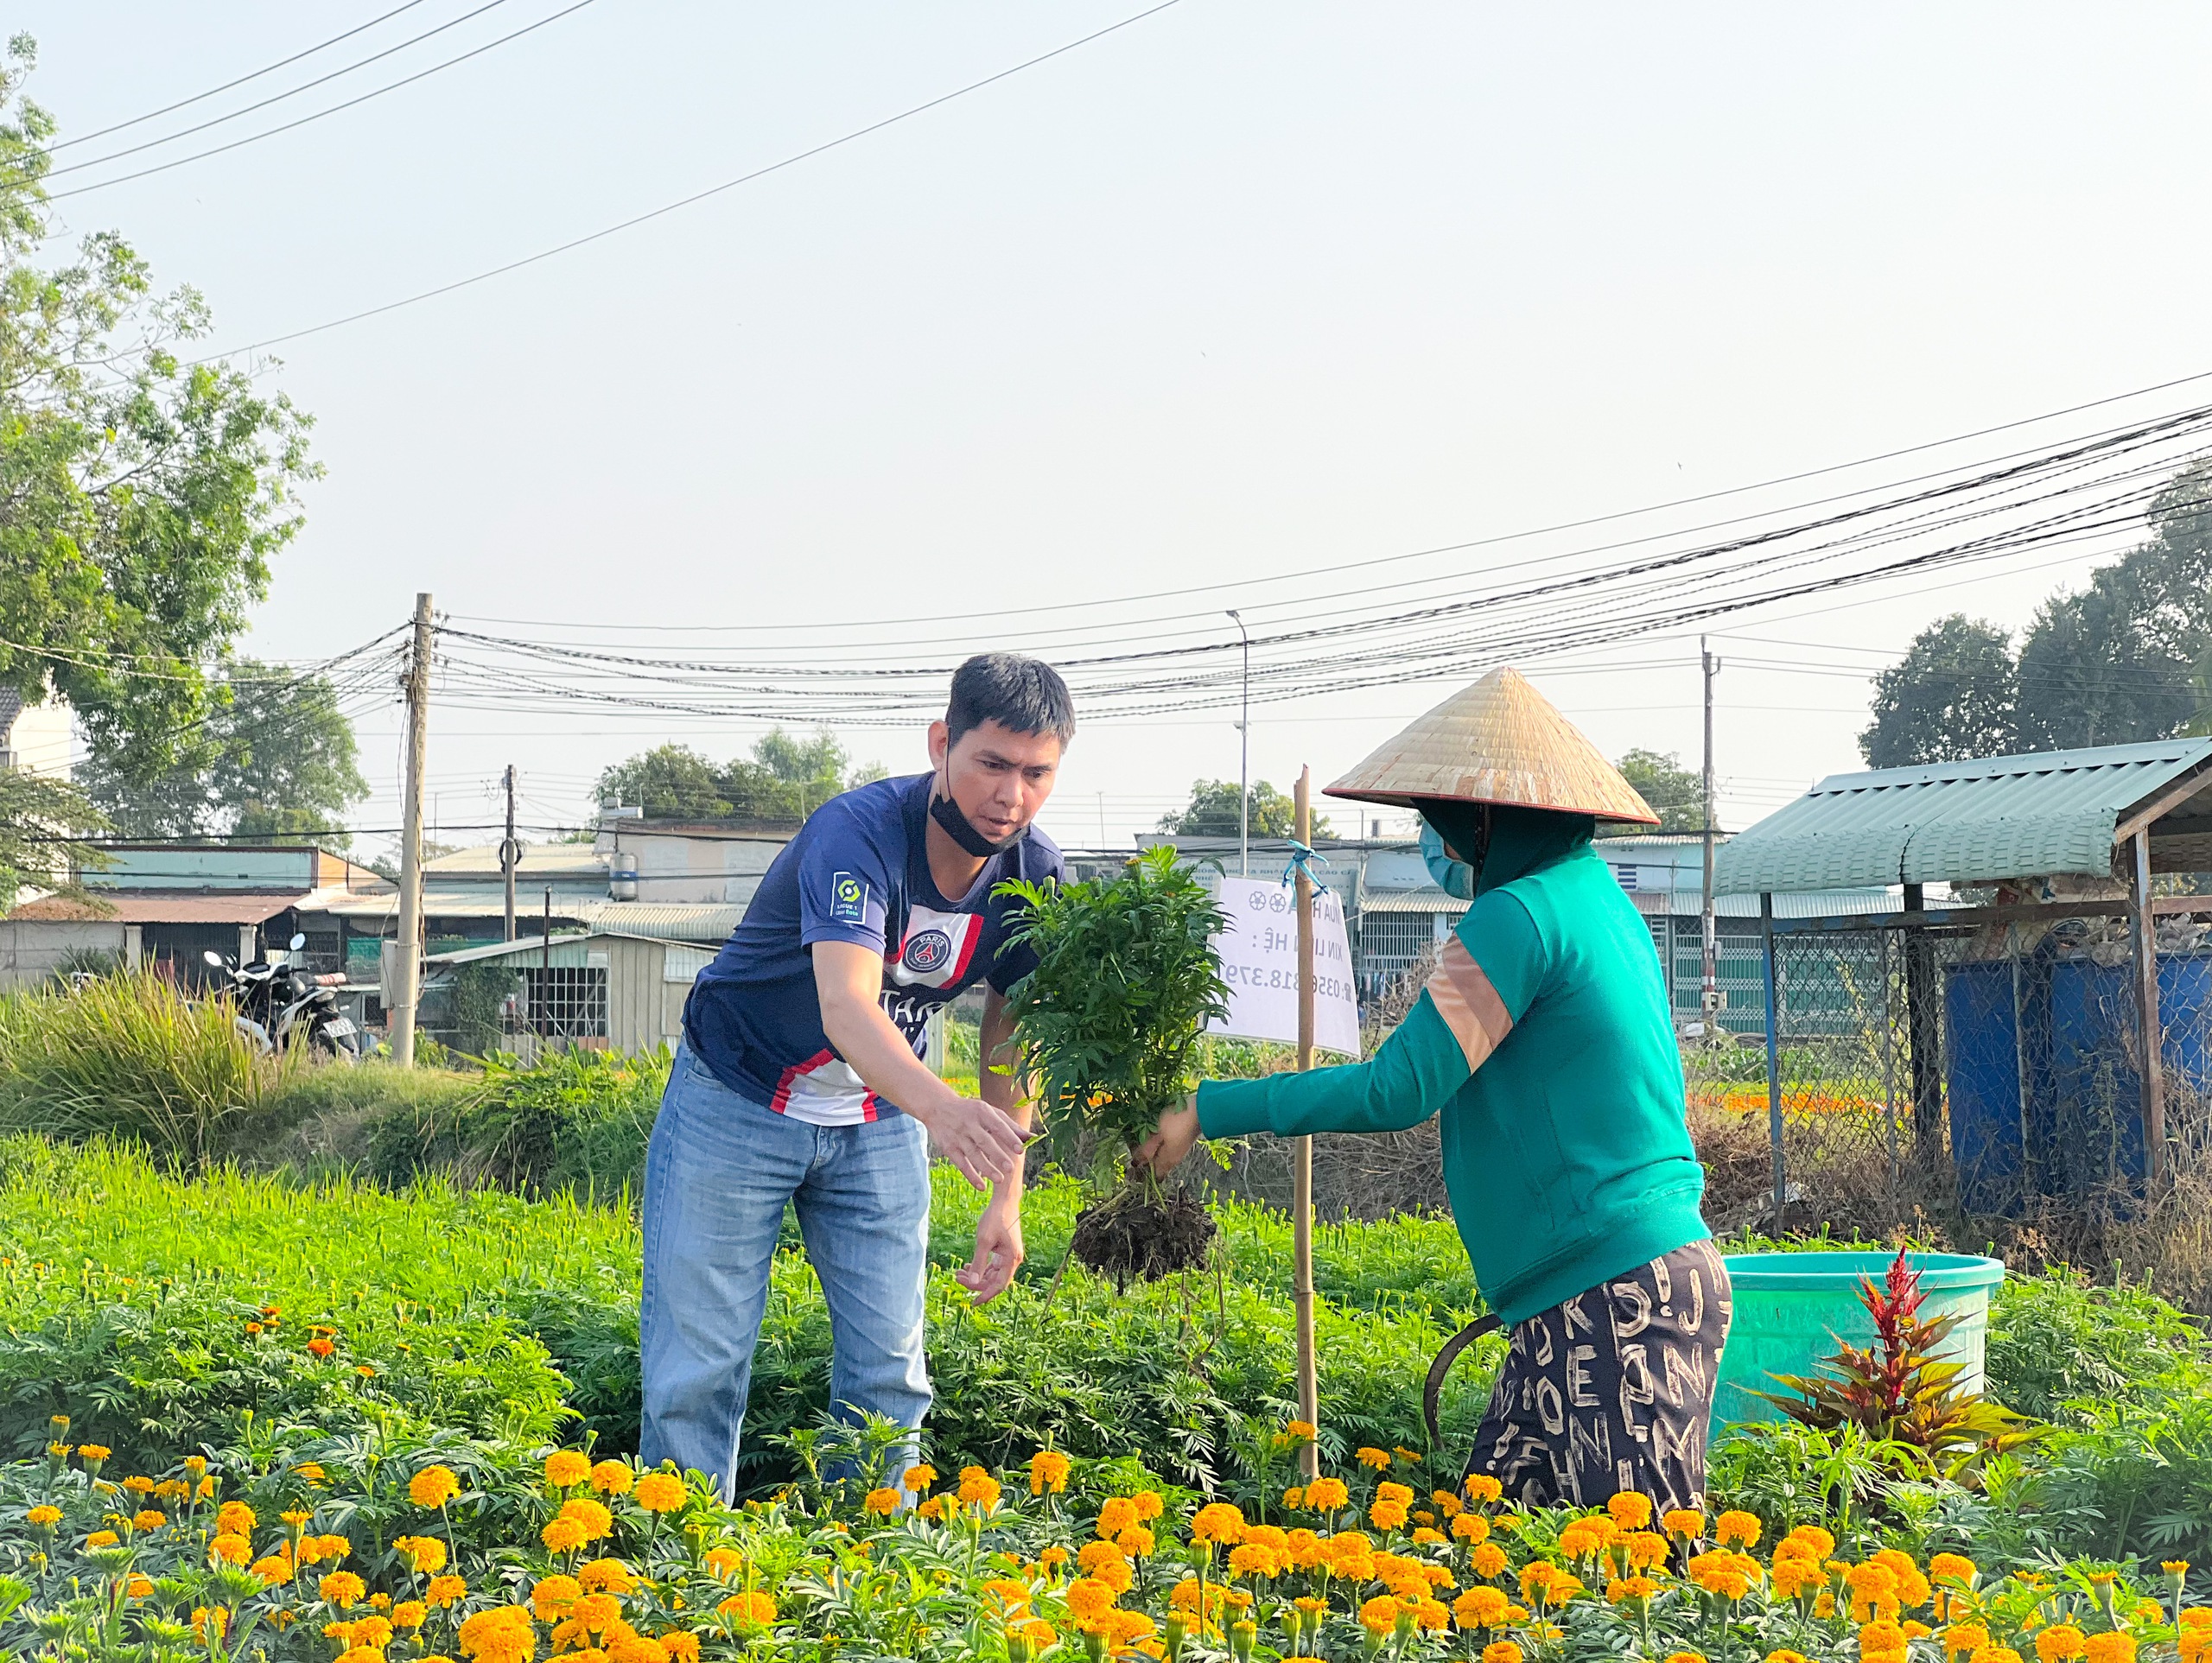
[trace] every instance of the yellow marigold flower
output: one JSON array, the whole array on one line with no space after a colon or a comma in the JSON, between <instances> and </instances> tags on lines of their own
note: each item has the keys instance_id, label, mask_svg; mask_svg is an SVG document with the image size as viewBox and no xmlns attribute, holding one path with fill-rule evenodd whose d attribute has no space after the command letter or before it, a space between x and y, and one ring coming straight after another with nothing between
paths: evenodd
<instances>
[{"instance_id":1,"label":"yellow marigold flower","mask_svg":"<svg viewBox=\"0 0 2212 1663\"><path fill-rule=\"evenodd\" d=\"M1491 1530L1490 1520L1480 1514L1462 1511L1452 1519L1451 1534L1455 1539L1472 1544L1480 1544L1488 1539Z\"/></svg>"},{"instance_id":2,"label":"yellow marigold flower","mask_svg":"<svg viewBox=\"0 0 2212 1663\"><path fill-rule=\"evenodd\" d=\"M442 1575L432 1578L425 1591L425 1602L434 1609L440 1609L456 1603L466 1596L467 1586L464 1578L453 1575Z\"/></svg>"},{"instance_id":3,"label":"yellow marigold flower","mask_svg":"<svg viewBox=\"0 0 2212 1663\"><path fill-rule=\"evenodd\" d=\"M441 1464L431 1464L413 1474L409 1485L410 1500L417 1507L432 1509L442 1507L459 1493L460 1484L456 1475L449 1469Z\"/></svg>"},{"instance_id":4,"label":"yellow marigold flower","mask_svg":"<svg viewBox=\"0 0 2212 1663\"><path fill-rule=\"evenodd\" d=\"M679 1510L685 1505L687 1492L683 1480L669 1473L653 1472L641 1475L636 1482L634 1498L639 1507L650 1512L664 1514ZM692 1639L696 1645L696 1636L686 1636Z\"/></svg>"},{"instance_id":5,"label":"yellow marigold flower","mask_svg":"<svg viewBox=\"0 0 2212 1663\"><path fill-rule=\"evenodd\" d=\"M2018 1653L2012 1648L1993 1645L1982 1647L1972 1655L1970 1663L2022 1663Z\"/></svg>"},{"instance_id":6,"label":"yellow marigold flower","mask_svg":"<svg viewBox=\"0 0 2212 1663\"><path fill-rule=\"evenodd\" d=\"M1487 1628L1498 1627L1504 1622L1511 1603L1500 1590L1479 1585L1461 1594L1452 1608L1456 1619L1464 1628Z\"/></svg>"},{"instance_id":7,"label":"yellow marigold flower","mask_svg":"<svg viewBox=\"0 0 2212 1663\"><path fill-rule=\"evenodd\" d=\"M394 1546L408 1556L411 1566L417 1574L432 1575L443 1571L448 1559L445 1542L435 1537L411 1535L395 1539Z\"/></svg>"},{"instance_id":8,"label":"yellow marigold flower","mask_svg":"<svg viewBox=\"0 0 2212 1663\"><path fill-rule=\"evenodd\" d=\"M1932 1581L1970 1588L1978 1578L1979 1571L1974 1561L1961 1555L1951 1553L1937 1553L1930 1558L1927 1574Z\"/></svg>"},{"instance_id":9,"label":"yellow marigold flower","mask_svg":"<svg viewBox=\"0 0 2212 1663\"><path fill-rule=\"evenodd\" d=\"M721 1601L716 1607L717 1614L734 1622L753 1626L764 1625L774 1622L778 1609L772 1597L764 1591L737 1592Z\"/></svg>"},{"instance_id":10,"label":"yellow marigold flower","mask_svg":"<svg viewBox=\"0 0 2212 1663\"><path fill-rule=\"evenodd\" d=\"M1808 1663L1803 1653L1784 1648L1776 1650L1767 1654L1764 1663Z\"/></svg>"},{"instance_id":11,"label":"yellow marigold flower","mask_svg":"<svg viewBox=\"0 0 2212 1663\"><path fill-rule=\"evenodd\" d=\"M629 1494L636 1479L632 1469L624 1462L609 1459L595 1463L588 1469L588 1479L595 1493L601 1495L625 1495Z\"/></svg>"},{"instance_id":12,"label":"yellow marigold flower","mask_svg":"<svg viewBox=\"0 0 2212 1663\"><path fill-rule=\"evenodd\" d=\"M603 1504L582 1496L571 1499L563 1504L558 1517L573 1520L583 1529L586 1540L598 1540L610 1534L613 1528L612 1514Z\"/></svg>"},{"instance_id":13,"label":"yellow marigold flower","mask_svg":"<svg viewBox=\"0 0 2212 1663\"><path fill-rule=\"evenodd\" d=\"M461 1622L457 1636L462 1657L483 1659L485 1663L521 1663L535 1655L536 1636L527 1609L511 1605L474 1613Z\"/></svg>"},{"instance_id":14,"label":"yellow marigold flower","mask_svg":"<svg viewBox=\"0 0 2212 1663\"><path fill-rule=\"evenodd\" d=\"M1324 1476L1306 1485L1305 1501L1307 1509L1322 1512L1339 1511L1349 1505L1349 1490L1342 1479Z\"/></svg>"},{"instance_id":15,"label":"yellow marigold flower","mask_svg":"<svg viewBox=\"0 0 2212 1663\"><path fill-rule=\"evenodd\" d=\"M427 1620L429 1608L425 1602L419 1600L400 1602L393 1606L391 1622L395 1629L418 1630Z\"/></svg>"},{"instance_id":16,"label":"yellow marigold flower","mask_svg":"<svg viewBox=\"0 0 2212 1663\"><path fill-rule=\"evenodd\" d=\"M1395 1628L1399 1612L1399 1604L1395 1597L1389 1596L1376 1596L1365 1601L1359 1608L1358 1619L1362 1625L1371 1633L1380 1634ZM1362 1459L1367 1453L1362 1450Z\"/></svg>"},{"instance_id":17,"label":"yellow marigold flower","mask_svg":"<svg viewBox=\"0 0 2212 1663\"><path fill-rule=\"evenodd\" d=\"M884 1487L869 1491L863 1501L863 1510L871 1514L887 1517L899 1510L902 1499L902 1492L897 1488Z\"/></svg>"},{"instance_id":18,"label":"yellow marigold flower","mask_svg":"<svg viewBox=\"0 0 2212 1663\"><path fill-rule=\"evenodd\" d=\"M1503 1497L1502 1482L1489 1474L1472 1474L1465 1478L1462 1487L1471 1501L1479 1504L1496 1502Z\"/></svg>"},{"instance_id":19,"label":"yellow marigold flower","mask_svg":"<svg viewBox=\"0 0 2212 1663\"><path fill-rule=\"evenodd\" d=\"M944 1497L932 1495L920 1501L915 1510L918 1516L922 1519L934 1521L941 1520L944 1515Z\"/></svg>"},{"instance_id":20,"label":"yellow marigold flower","mask_svg":"<svg viewBox=\"0 0 2212 1663\"><path fill-rule=\"evenodd\" d=\"M582 1548L588 1539L583 1526L573 1518L561 1516L550 1520L540 1533L542 1541L550 1551L556 1553L569 1552Z\"/></svg>"},{"instance_id":21,"label":"yellow marigold flower","mask_svg":"<svg viewBox=\"0 0 2212 1663\"><path fill-rule=\"evenodd\" d=\"M1115 1538L1115 1542L1123 1553L1133 1558L1147 1558L1154 1552L1156 1546L1154 1532L1143 1526L1131 1525Z\"/></svg>"},{"instance_id":22,"label":"yellow marigold flower","mask_svg":"<svg viewBox=\"0 0 2212 1663\"><path fill-rule=\"evenodd\" d=\"M1722 1546L1738 1546L1748 1548L1757 1545L1762 1531L1761 1522L1754 1514L1738 1510L1731 1510L1722 1513L1715 1525L1715 1539Z\"/></svg>"},{"instance_id":23,"label":"yellow marigold flower","mask_svg":"<svg viewBox=\"0 0 2212 1663\"><path fill-rule=\"evenodd\" d=\"M216 1513L216 1527L219 1532L250 1536L258 1521L253 1509L244 1502L233 1500L222 1503Z\"/></svg>"},{"instance_id":24,"label":"yellow marigold flower","mask_svg":"<svg viewBox=\"0 0 2212 1663\"><path fill-rule=\"evenodd\" d=\"M2087 1663L2133 1663L2137 1653L2137 1642L2132 1634L2116 1630L2089 1635L2086 1642Z\"/></svg>"},{"instance_id":25,"label":"yellow marigold flower","mask_svg":"<svg viewBox=\"0 0 2212 1663\"><path fill-rule=\"evenodd\" d=\"M1283 1505L1287 1511L1299 1511L1304 1508L1304 1490L1302 1486L1293 1486L1285 1489L1282 1497Z\"/></svg>"},{"instance_id":26,"label":"yellow marigold flower","mask_svg":"<svg viewBox=\"0 0 2212 1663\"><path fill-rule=\"evenodd\" d=\"M1416 1543L1440 1545L1448 1545L1448 1539L1444 1533L1431 1527L1426 1526L1416 1528L1412 1534L1412 1539Z\"/></svg>"},{"instance_id":27,"label":"yellow marigold flower","mask_svg":"<svg viewBox=\"0 0 2212 1663\"><path fill-rule=\"evenodd\" d=\"M150 1532L161 1529L167 1522L165 1514L159 1510L149 1508L142 1510L134 1516L131 1521L134 1529L143 1532Z\"/></svg>"},{"instance_id":28,"label":"yellow marigold flower","mask_svg":"<svg viewBox=\"0 0 2212 1663\"><path fill-rule=\"evenodd\" d=\"M1002 1486L982 1466L970 1466L962 1469L957 1490L958 1499L988 1512L995 1508L1002 1493Z\"/></svg>"},{"instance_id":29,"label":"yellow marigold flower","mask_svg":"<svg viewBox=\"0 0 2212 1663\"><path fill-rule=\"evenodd\" d=\"M351 1646L379 1650L389 1644L392 1633L392 1625L383 1617L372 1616L359 1620L352 1625Z\"/></svg>"},{"instance_id":30,"label":"yellow marigold flower","mask_svg":"<svg viewBox=\"0 0 2212 1663\"><path fill-rule=\"evenodd\" d=\"M1356 1452L1356 1458L1359 1463L1378 1471L1386 1469L1390 1466L1392 1458L1389 1452L1370 1446L1359 1448Z\"/></svg>"},{"instance_id":31,"label":"yellow marigold flower","mask_svg":"<svg viewBox=\"0 0 2212 1663\"><path fill-rule=\"evenodd\" d=\"M1112 1538L1139 1520L1134 1497L1110 1496L1102 1504L1096 1528L1100 1538Z\"/></svg>"},{"instance_id":32,"label":"yellow marigold flower","mask_svg":"<svg viewBox=\"0 0 2212 1663\"><path fill-rule=\"evenodd\" d=\"M340 1653L336 1663L385 1663L385 1653L380 1650L365 1647L354 1647Z\"/></svg>"},{"instance_id":33,"label":"yellow marigold flower","mask_svg":"<svg viewBox=\"0 0 2212 1663\"><path fill-rule=\"evenodd\" d=\"M1200 1507L1192 1520L1192 1535L1195 1540L1233 1544L1241 1539L1247 1527L1240 1509L1230 1503L1214 1502Z\"/></svg>"},{"instance_id":34,"label":"yellow marigold flower","mask_svg":"<svg viewBox=\"0 0 2212 1663\"><path fill-rule=\"evenodd\" d=\"M734 1548L724 1545L709 1550L702 1561L710 1574L721 1579L728 1580L744 1567L743 1555Z\"/></svg>"},{"instance_id":35,"label":"yellow marigold flower","mask_svg":"<svg viewBox=\"0 0 2212 1663\"><path fill-rule=\"evenodd\" d=\"M560 1489L566 1489L586 1482L591 1469L590 1458L581 1451L563 1450L550 1455L544 1462L544 1478L548 1486Z\"/></svg>"},{"instance_id":36,"label":"yellow marigold flower","mask_svg":"<svg viewBox=\"0 0 2212 1663\"><path fill-rule=\"evenodd\" d=\"M1067 1609L1071 1617L1078 1621L1094 1621L1113 1604L1116 1594L1105 1583L1091 1577L1080 1577L1070 1582L1065 1596Z\"/></svg>"},{"instance_id":37,"label":"yellow marigold flower","mask_svg":"<svg viewBox=\"0 0 2212 1663\"><path fill-rule=\"evenodd\" d=\"M700 1642L696 1634L686 1630L672 1630L664 1632L657 1637L671 1663L700 1663Z\"/></svg>"},{"instance_id":38,"label":"yellow marigold flower","mask_svg":"<svg viewBox=\"0 0 2212 1663\"><path fill-rule=\"evenodd\" d=\"M1669 1535L1687 1539L1699 1538L1704 1534L1706 1522L1702 1513L1695 1509L1684 1508L1670 1510L1662 1517L1662 1527Z\"/></svg>"},{"instance_id":39,"label":"yellow marigold flower","mask_svg":"<svg viewBox=\"0 0 2212 1663\"><path fill-rule=\"evenodd\" d=\"M208 1548L211 1562L237 1565L245 1565L252 1558L251 1544L246 1537L229 1533L219 1533L210 1540Z\"/></svg>"},{"instance_id":40,"label":"yellow marigold flower","mask_svg":"<svg viewBox=\"0 0 2212 1663\"><path fill-rule=\"evenodd\" d=\"M1970 1656L1978 1650L1992 1643L1992 1638L1986 1626L1974 1623L1956 1623L1947 1628L1942 1638L1946 1657Z\"/></svg>"},{"instance_id":41,"label":"yellow marigold flower","mask_svg":"<svg viewBox=\"0 0 2212 1663\"><path fill-rule=\"evenodd\" d=\"M365 1597L367 1590L362 1578L353 1573L341 1571L325 1575L318 1582L318 1592L322 1600L344 1610Z\"/></svg>"},{"instance_id":42,"label":"yellow marigold flower","mask_svg":"<svg viewBox=\"0 0 2212 1663\"><path fill-rule=\"evenodd\" d=\"M935 1469L926 1464L918 1464L906 1469L902 1480L905 1489L918 1493L926 1493L937 1481L938 1476Z\"/></svg>"},{"instance_id":43,"label":"yellow marigold flower","mask_svg":"<svg viewBox=\"0 0 2212 1663\"><path fill-rule=\"evenodd\" d=\"M1508 1567L1508 1559L1503 1549L1495 1541L1485 1541L1476 1546L1471 1556L1471 1565L1477 1574L1486 1578L1494 1578L1504 1573Z\"/></svg>"},{"instance_id":44,"label":"yellow marigold flower","mask_svg":"<svg viewBox=\"0 0 2212 1663\"><path fill-rule=\"evenodd\" d=\"M638 1584L638 1576L625 1561L618 1558L606 1557L588 1562L577 1569L576 1577L582 1588L588 1591L626 1595L634 1590Z\"/></svg>"},{"instance_id":45,"label":"yellow marigold flower","mask_svg":"<svg viewBox=\"0 0 2212 1663\"><path fill-rule=\"evenodd\" d=\"M93 1531L87 1535L86 1546L88 1549L117 1546L120 1538L113 1530L103 1529Z\"/></svg>"},{"instance_id":46,"label":"yellow marigold flower","mask_svg":"<svg viewBox=\"0 0 2212 1663\"><path fill-rule=\"evenodd\" d=\"M49 1529L60 1522L62 1515L59 1508L48 1504L32 1507L26 1514L27 1522L39 1529Z\"/></svg>"},{"instance_id":47,"label":"yellow marigold flower","mask_svg":"<svg viewBox=\"0 0 2212 1663\"><path fill-rule=\"evenodd\" d=\"M1051 1450L1041 1450L1033 1454L1028 1466L1029 1484L1033 1495L1041 1495L1047 1493L1058 1494L1064 1492L1071 1469L1071 1462L1065 1453Z\"/></svg>"},{"instance_id":48,"label":"yellow marigold flower","mask_svg":"<svg viewBox=\"0 0 2212 1663\"><path fill-rule=\"evenodd\" d=\"M1402 1528L1407 1522L1408 1510L1406 1503L1391 1498L1381 1498L1373 1502L1368 1511L1369 1520L1379 1529L1392 1530Z\"/></svg>"},{"instance_id":49,"label":"yellow marigold flower","mask_svg":"<svg viewBox=\"0 0 2212 1663\"><path fill-rule=\"evenodd\" d=\"M1481 1663L1523 1663L1523 1652L1517 1644L1510 1641L1497 1641L1486 1645L1481 1655Z\"/></svg>"},{"instance_id":50,"label":"yellow marigold flower","mask_svg":"<svg viewBox=\"0 0 2212 1663\"><path fill-rule=\"evenodd\" d=\"M567 1616L583 1591L581 1583L575 1578L566 1575L554 1575L539 1579L531 1589L531 1601L532 1610L538 1620L550 1622Z\"/></svg>"}]
</instances>

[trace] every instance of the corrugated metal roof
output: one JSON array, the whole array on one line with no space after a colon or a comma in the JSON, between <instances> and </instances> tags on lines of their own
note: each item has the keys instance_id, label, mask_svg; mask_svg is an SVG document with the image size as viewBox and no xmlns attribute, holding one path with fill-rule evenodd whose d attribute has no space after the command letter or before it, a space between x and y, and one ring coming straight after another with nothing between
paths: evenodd
<instances>
[{"instance_id":1,"label":"corrugated metal roof","mask_svg":"<svg viewBox=\"0 0 2212 1663\"><path fill-rule=\"evenodd\" d=\"M612 930L658 938L721 944L745 917L745 905L697 903L607 902L578 909L582 921L595 930Z\"/></svg>"},{"instance_id":2,"label":"corrugated metal roof","mask_svg":"<svg viewBox=\"0 0 2212 1663\"><path fill-rule=\"evenodd\" d=\"M1716 856L1716 890L1732 894L1797 892L1905 883L1973 883L2055 873L2110 876L2115 826L2126 812L2192 771L2212 763L2212 739L2179 739L1832 776L1818 783L1803 797L1733 838Z\"/></svg>"},{"instance_id":3,"label":"corrugated metal roof","mask_svg":"<svg viewBox=\"0 0 2212 1663\"><path fill-rule=\"evenodd\" d=\"M1388 890L1369 886L1362 895L1359 910L1362 916L1378 914L1447 914L1457 917L1467 911L1468 902L1452 898L1438 885L1431 885L1411 890Z\"/></svg>"},{"instance_id":4,"label":"corrugated metal roof","mask_svg":"<svg viewBox=\"0 0 2212 1663\"><path fill-rule=\"evenodd\" d=\"M54 895L22 904L7 916L10 921L97 921L128 924L257 924L295 907L308 908L309 897L296 892L276 895L232 892L147 895L99 891L99 905Z\"/></svg>"}]
</instances>

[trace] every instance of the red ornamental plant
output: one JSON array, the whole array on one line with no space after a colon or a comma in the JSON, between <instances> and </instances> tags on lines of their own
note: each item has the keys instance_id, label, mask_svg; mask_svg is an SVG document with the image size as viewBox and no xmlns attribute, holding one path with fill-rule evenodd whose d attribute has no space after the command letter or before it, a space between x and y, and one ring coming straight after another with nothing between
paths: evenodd
<instances>
[{"instance_id":1,"label":"red ornamental plant","mask_svg":"<svg viewBox=\"0 0 2212 1663\"><path fill-rule=\"evenodd\" d=\"M1827 1431L1848 1423L1872 1438L1916 1452L1927 1470L1956 1479L1987 1457L2012 1450L2042 1435L2046 1428L1961 1386L1963 1363L1935 1354L1961 1320L1956 1315L1924 1319L1920 1274L1900 1249L1880 1285L1862 1276L1859 1296L1875 1323L1874 1343L1865 1349L1839 1339L1839 1350L1824 1362L1824 1373L1808 1378L1777 1374L1772 1377L1797 1396L1756 1393L1803 1424Z\"/></svg>"}]
</instances>

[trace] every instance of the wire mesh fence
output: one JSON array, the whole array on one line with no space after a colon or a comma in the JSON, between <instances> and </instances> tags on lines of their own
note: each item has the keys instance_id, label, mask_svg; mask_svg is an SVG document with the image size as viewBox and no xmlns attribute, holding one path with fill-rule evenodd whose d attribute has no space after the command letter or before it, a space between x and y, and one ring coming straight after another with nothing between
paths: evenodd
<instances>
[{"instance_id":1,"label":"wire mesh fence","mask_svg":"<svg viewBox=\"0 0 2212 1663\"><path fill-rule=\"evenodd\" d=\"M1728 998L1732 1038L1685 1052L1692 1114L1722 1154L1719 1203L1738 1223L1886 1232L1931 1225L2028 1228L2077 1242L2151 1219L2178 1192L2211 1184L2212 944L2205 921L2178 914L2158 919L2158 1090L2145 1081L2142 972L2133 915L2118 901L2108 913L1908 926L1891 919L1866 928L1777 928L1758 989Z\"/></svg>"}]
</instances>

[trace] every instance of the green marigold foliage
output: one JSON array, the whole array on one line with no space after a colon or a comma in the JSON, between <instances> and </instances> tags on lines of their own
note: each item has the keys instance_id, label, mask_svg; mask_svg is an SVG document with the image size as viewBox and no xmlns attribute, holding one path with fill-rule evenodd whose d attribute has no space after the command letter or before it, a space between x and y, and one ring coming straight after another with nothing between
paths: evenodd
<instances>
[{"instance_id":1,"label":"green marigold foliage","mask_svg":"<svg viewBox=\"0 0 2212 1663\"><path fill-rule=\"evenodd\" d=\"M1027 904L1014 939L1029 943L1039 955L1038 968L1014 987L1007 1006L1016 1025L1020 1070L1034 1076L1047 1117L1077 1118L1107 1140L1133 1150L1196 1083L1192 1060L1205 1024L1227 1012L1227 993L1210 940L1228 921L1195 873L1176 865L1173 849L1163 846L1138 855L1115 878L1046 887L1016 879L1000 887Z\"/></svg>"}]
</instances>

